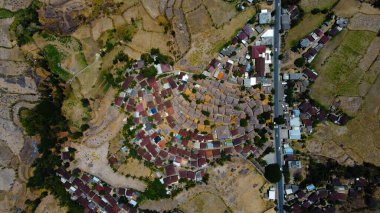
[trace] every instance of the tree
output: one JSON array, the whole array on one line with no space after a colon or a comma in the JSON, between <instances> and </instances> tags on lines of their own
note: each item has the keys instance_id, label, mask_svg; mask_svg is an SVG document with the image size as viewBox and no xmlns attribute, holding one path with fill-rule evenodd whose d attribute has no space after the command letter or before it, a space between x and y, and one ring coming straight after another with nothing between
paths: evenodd
<instances>
[{"instance_id":1,"label":"tree","mask_svg":"<svg viewBox=\"0 0 380 213\"><path fill-rule=\"evenodd\" d=\"M143 200L157 200L163 198L167 198L169 197L167 193L166 192L165 185L161 183L159 179L157 178L152 181L149 181L147 185L147 187L144 192L142 192L140 197L139 198L140 203Z\"/></svg>"},{"instance_id":2,"label":"tree","mask_svg":"<svg viewBox=\"0 0 380 213\"><path fill-rule=\"evenodd\" d=\"M319 8L315 8L311 10L311 13L315 15L316 14L320 13L321 11Z\"/></svg>"},{"instance_id":3,"label":"tree","mask_svg":"<svg viewBox=\"0 0 380 213\"><path fill-rule=\"evenodd\" d=\"M294 63L297 67L303 67L305 64L305 60L302 56L301 58L296 59Z\"/></svg>"},{"instance_id":4,"label":"tree","mask_svg":"<svg viewBox=\"0 0 380 213\"><path fill-rule=\"evenodd\" d=\"M274 122L276 122L278 124L285 124L285 120L286 121L283 116L278 116L280 117L274 118Z\"/></svg>"},{"instance_id":5,"label":"tree","mask_svg":"<svg viewBox=\"0 0 380 213\"><path fill-rule=\"evenodd\" d=\"M266 179L272 183L278 183L276 182L280 181L282 175L280 169L279 165L276 163L274 164L270 164L265 167L265 171L264 175Z\"/></svg>"},{"instance_id":6,"label":"tree","mask_svg":"<svg viewBox=\"0 0 380 213\"><path fill-rule=\"evenodd\" d=\"M248 122L247 119L241 119L240 122L240 126L243 127L247 127L248 126Z\"/></svg>"},{"instance_id":7,"label":"tree","mask_svg":"<svg viewBox=\"0 0 380 213\"><path fill-rule=\"evenodd\" d=\"M157 70L154 66L150 66L146 68L141 70L141 74L145 77L148 78L155 77L157 74Z\"/></svg>"}]
</instances>

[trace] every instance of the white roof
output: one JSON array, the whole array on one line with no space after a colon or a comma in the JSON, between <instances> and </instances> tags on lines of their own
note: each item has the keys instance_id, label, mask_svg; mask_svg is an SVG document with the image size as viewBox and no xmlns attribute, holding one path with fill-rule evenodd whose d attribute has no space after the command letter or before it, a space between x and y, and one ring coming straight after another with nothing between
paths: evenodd
<instances>
[{"instance_id":1,"label":"white roof","mask_svg":"<svg viewBox=\"0 0 380 213\"><path fill-rule=\"evenodd\" d=\"M269 11L265 9L263 9L262 8L261 13L267 13Z\"/></svg>"},{"instance_id":2,"label":"white roof","mask_svg":"<svg viewBox=\"0 0 380 213\"><path fill-rule=\"evenodd\" d=\"M291 188L285 190L287 195L294 193L293 192Z\"/></svg>"},{"instance_id":3,"label":"white roof","mask_svg":"<svg viewBox=\"0 0 380 213\"><path fill-rule=\"evenodd\" d=\"M162 72L161 66L162 65L158 64L153 66L156 68L157 72L158 75L163 73Z\"/></svg>"},{"instance_id":4,"label":"white roof","mask_svg":"<svg viewBox=\"0 0 380 213\"><path fill-rule=\"evenodd\" d=\"M272 29L267 29L269 30L265 31L263 35L261 36L262 38L273 37L274 33L274 30Z\"/></svg>"},{"instance_id":5,"label":"white roof","mask_svg":"<svg viewBox=\"0 0 380 213\"><path fill-rule=\"evenodd\" d=\"M276 198L275 194L275 190L270 190L269 193L269 199L271 200L275 200L275 196Z\"/></svg>"},{"instance_id":6,"label":"white roof","mask_svg":"<svg viewBox=\"0 0 380 213\"><path fill-rule=\"evenodd\" d=\"M138 205L136 204L138 203L134 200L130 200L129 203L134 206Z\"/></svg>"}]
</instances>

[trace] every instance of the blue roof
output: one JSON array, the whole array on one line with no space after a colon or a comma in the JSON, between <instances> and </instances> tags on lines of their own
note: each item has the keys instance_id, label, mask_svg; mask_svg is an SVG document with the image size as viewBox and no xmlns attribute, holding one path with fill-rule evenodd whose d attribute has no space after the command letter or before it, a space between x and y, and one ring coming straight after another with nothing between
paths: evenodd
<instances>
[{"instance_id":1,"label":"blue roof","mask_svg":"<svg viewBox=\"0 0 380 213\"><path fill-rule=\"evenodd\" d=\"M160 136L156 136L154 139L155 143L158 143L160 140L161 142L161 140Z\"/></svg>"},{"instance_id":2,"label":"blue roof","mask_svg":"<svg viewBox=\"0 0 380 213\"><path fill-rule=\"evenodd\" d=\"M293 149L289 147L288 147L284 149L284 153L287 155L293 155Z\"/></svg>"},{"instance_id":3,"label":"blue roof","mask_svg":"<svg viewBox=\"0 0 380 213\"><path fill-rule=\"evenodd\" d=\"M246 72L250 72L251 71L251 67L250 63L247 63L246 68Z\"/></svg>"},{"instance_id":4,"label":"blue roof","mask_svg":"<svg viewBox=\"0 0 380 213\"><path fill-rule=\"evenodd\" d=\"M156 114L157 113L157 109L155 108L153 108L150 110L152 114Z\"/></svg>"},{"instance_id":5,"label":"blue roof","mask_svg":"<svg viewBox=\"0 0 380 213\"><path fill-rule=\"evenodd\" d=\"M296 140L300 140L301 138L301 134L300 130L289 130L289 139Z\"/></svg>"},{"instance_id":6,"label":"blue roof","mask_svg":"<svg viewBox=\"0 0 380 213\"><path fill-rule=\"evenodd\" d=\"M181 139L183 137L180 135L176 135L177 140L178 139Z\"/></svg>"},{"instance_id":7,"label":"blue roof","mask_svg":"<svg viewBox=\"0 0 380 213\"><path fill-rule=\"evenodd\" d=\"M296 117L300 116L300 110L299 109L295 109L294 108L293 113Z\"/></svg>"},{"instance_id":8,"label":"blue roof","mask_svg":"<svg viewBox=\"0 0 380 213\"><path fill-rule=\"evenodd\" d=\"M306 189L309 191L311 191L315 189L315 186L313 184L309 184L311 185L306 186Z\"/></svg>"}]
</instances>

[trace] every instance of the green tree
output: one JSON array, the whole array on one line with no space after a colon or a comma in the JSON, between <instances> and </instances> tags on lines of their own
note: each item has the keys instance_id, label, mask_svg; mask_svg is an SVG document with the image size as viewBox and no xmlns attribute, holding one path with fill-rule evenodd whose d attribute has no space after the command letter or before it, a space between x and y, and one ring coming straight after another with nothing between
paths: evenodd
<instances>
[{"instance_id":1,"label":"green tree","mask_svg":"<svg viewBox=\"0 0 380 213\"><path fill-rule=\"evenodd\" d=\"M142 75L147 78L154 77L157 75L157 69L153 66L149 66L149 67L142 69L141 72Z\"/></svg>"},{"instance_id":2,"label":"green tree","mask_svg":"<svg viewBox=\"0 0 380 213\"><path fill-rule=\"evenodd\" d=\"M159 179L157 178L152 181L149 181L147 185L147 187L144 192L142 192L140 197L139 198L140 202L143 200L156 200L164 198L168 198L169 196L166 192L165 185L161 183Z\"/></svg>"},{"instance_id":3,"label":"green tree","mask_svg":"<svg viewBox=\"0 0 380 213\"><path fill-rule=\"evenodd\" d=\"M296 59L294 63L297 67L303 67L305 64L305 59L303 57L299 57L301 58Z\"/></svg>"},{"instance_id":4,"label":"green tree","mask_svg":"<svg viewBox=\"0 0 380 213\"><path fill-rule=\"evenodd\" d=\"M278 183L276 182L280 181L282 175L281 172L279 165L276 163L274 164L270 164L265 167L265 171L264 175L266 179L272 183Z\"/></svg>"}]
</instances>

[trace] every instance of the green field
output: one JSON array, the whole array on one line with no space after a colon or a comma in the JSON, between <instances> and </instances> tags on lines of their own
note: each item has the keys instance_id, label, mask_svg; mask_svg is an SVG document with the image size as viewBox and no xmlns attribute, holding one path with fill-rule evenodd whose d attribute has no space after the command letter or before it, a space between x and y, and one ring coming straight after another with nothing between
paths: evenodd
<instances>
[{"instance_id":1,"label":"green field","mask_svg":"<svg viewBox=\"0 0 380 213\"><path fill-rule=\"evenodd\" d=\"M324 65L322 65L320 70L317 70L319 74L319 77L312 87L311 96L325 105L329 105L334 97L338 95L347 96L358 96L358 85L365 76L365 70L361 70L358 66L359 62L366 52L369 45L376 36L376 33L365 31L349 31L340 45L333 53L332 52Z\"/></svg>"},{"instance_id":2,"label":"green field","mask_svg":"<svg viewBox=\"0 0 380 213\"><path fill-rule=\"evenodd\" d=\"M50 69L53 73L58 75L62 80L66 81L70 79L71 75L71 74L62 68L61 68L60 64L62 59L62 55L61 54L54 45L49 45L46 45L42 50L44 56L48 63L48 65Z\"/></svg>"}]
</instances>

